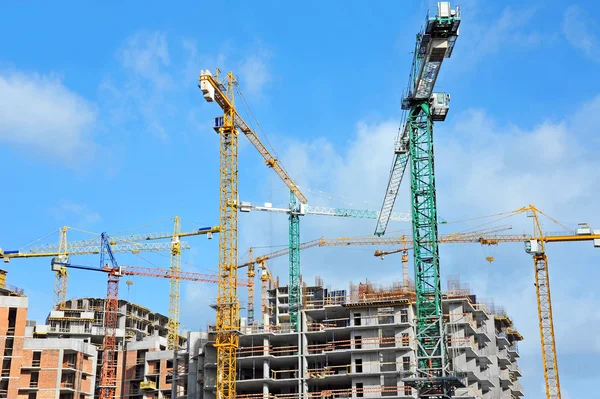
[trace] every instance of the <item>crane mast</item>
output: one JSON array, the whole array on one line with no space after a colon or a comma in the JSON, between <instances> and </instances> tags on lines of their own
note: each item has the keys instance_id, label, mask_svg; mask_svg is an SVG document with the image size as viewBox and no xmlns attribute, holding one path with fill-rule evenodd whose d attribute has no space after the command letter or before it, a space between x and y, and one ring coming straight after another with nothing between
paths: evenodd
<instances>
[{"instance_id":1,"label":"crane mast","mask_svg":"<svg viewBox=\"0 0 600 399\"><path fill-rule=\"evenodd\" d=\"M455 387L463 384L452 374L450 362L447 357L442 306L442 296L439 260L433 137L433 122L445 120L448 110L449 96L443 93L434 93L433 90L444 58L450 57L457 38L460 21L460 8L451 9L449 2L437 2L437 14L433 18L428 14L423 28L417 35L408 89L402 101L402 107L406 112L406 119L395 147L394 160L387 189L375 232L379 236L384 234L407 165L410 161L412 219L413 232L416 297L416 315L417 371L415 376L405 380L405 384L415 387L420 398L451 398Z\"/></svg>"},{"instance_id":2,"label":"crane mast","mask_svg":"<svg viewBox=\"0 0 600 399\"><path fill-rule=\"evenodd\" d=\"M66 301L68 282L68 273L66 267L59 267L55 272L54 299L54 310L60 310ZM58 250L58 259L62 262L68 262L67 232L68 226L63 226L60 231L60 236Z\"/></svg>"},{"instance_id":3,"label":"crane mast","mask_svg":"<svg viewBox=\"0 0 600 399\"><path fill-rule=\"evenodd\" d=\"M216 326L217 332L216 342L217 354L217 373L216 386L218 399L234 399L236 395L236 352L240 341L237 332L239 328L239 304L236 285L237 275L237 248L238 226L237 210L235 206L238 196L238 132L234 125L235 111L233 107L224 109L223 122L220 131L220 219L221 233L219 237L219 273ZM227 76L226 96L230 103L234 103L234 77L230 71Z\"/></svg>"},{"instance_id":4,"label":"crane mast","mask_svg":"<svg viewBox=\"0 0 600 399\"><path fill-rule=\"evenodd\" d=\"M179 346L178 341L180 318L180 280L173 277L170 281L169 306L168 325L168 338L167 336L168 349L173 350L177 350ZM179 217L175 215L174 222L174 229L171 241L171 255L170 272L177 275L181 270L181 252L180 233L181 233Z\"/></svg>"},{"instance_id":5,"label":"crane mast","mask_svg":"<svg viewBox=\"0 0 600 399\"><path fill-rule=\"evenodd\" d=\"M289 304L290 324L292 331L298 331L298 314L301 300L300 255L300 222L296 198L293 192L290 192L290 201L289 228L289 284L288 288Z\"/></svg>"},{"instance_id":6,"label":"crane mast","mask_svg":"<svg viewBox=\"0 0 600 399\"><path fill-rule=\"evenodd\" d=\"M543 367L544 371L546 395L547 399L561 399L558 365L556 350L551 298L550 287L550 282L548 268L548 259L545 252L545 240L531 240L526 247L526 252L533 256L534 266L536 292ZM530 215L533 219L535 235L539 237L544 237L538 215L539 210L530 204Z\"/></svg>"},{"instance_id":7,"label":"crane mast","mask_svg":"<svg viewBox=\"0 0 600 399\"><path fill-rule=\"evenodd\" d=\"M102 363L101 374L99 386L100 390L100 399L110 399L115 398L117 385L117 368L118 356L116 335L116 331L118 327L118 287L120 270L106 235L102 233L101 240L100 263L100 267L109 269L107 285L107 295L105 303L105 311Z\"/></svg>"}]
</instances>

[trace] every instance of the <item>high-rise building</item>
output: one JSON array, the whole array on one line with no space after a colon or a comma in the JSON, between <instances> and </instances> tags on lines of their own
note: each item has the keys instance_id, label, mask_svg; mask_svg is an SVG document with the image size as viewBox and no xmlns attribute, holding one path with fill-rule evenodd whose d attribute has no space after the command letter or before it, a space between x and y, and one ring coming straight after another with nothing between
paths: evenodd
<instances>
[{"instance_id":1,"label":"high-rise building","mask_svg":"<svg viewBox=\"0 0 600 399\"><path fill-rule=\"evenodd\" d=\"M403 379L414 375L416 369L415 358L416 343L414 333L415 311L413 290L403 289L401 283L387 289L377 288L368 283L351 286L349 291L326 289L320 281L312 287L304 286L299 332L292 332L289 323L287 287L283 286L269 291L267 325L242 326L237 367L237 390L239 399L279 398L283 399L318 398L415 398L416 391L403 383ZM522 338L503 309L478 303L476 295L451 283L442 301L448 340L448 354L455 372L465 380L467 385L456 390L455 397L485 399L514 399L523 395L519 379L521 374L517 364L518 353L517 342ZM216 351L212 344L214 337L212 333L200 356L202 365L198 370L198 380L202 386L202 399L215 399Z\"/></svg>"},{"instance_id":2,"label":"high-rise building","mask_svg":"<svg viewBox=\"0 0 600 399\"><path fill-rule=\"evenodd\" d=\"M304 285L298 333L290 328L288 291L285 285L269 290L259 323L248 325L242 318L237 366L238 399L383 398L416 398L416 391L403 383L403 379L413 376L416 370L414 324L415 320L414 289L410 284L395 284L387 288L377 287L368 282L350 286L349 290L331 290L319 279L313 286ZM0 399L89 399L97 397L102 353L104 298L78 298L67 301L61 311L51 311L42 326L27 320L28 301L21 290L6 286L2 273L0 277L0 351L3 355L0 382ZM167 318L139 305L119 300L119 313L117 373L117 398L146 399L215 399L216 364L215 333L189 332L180 338L181 350L167 350ZM455 281L450 281L443 298L448 354L454 370L467 384L455 391L455 398L492 399L517 399L523 395L518 364L518 343L522 338L505 309L482 300Z\"/></svg>"}]
</instances>

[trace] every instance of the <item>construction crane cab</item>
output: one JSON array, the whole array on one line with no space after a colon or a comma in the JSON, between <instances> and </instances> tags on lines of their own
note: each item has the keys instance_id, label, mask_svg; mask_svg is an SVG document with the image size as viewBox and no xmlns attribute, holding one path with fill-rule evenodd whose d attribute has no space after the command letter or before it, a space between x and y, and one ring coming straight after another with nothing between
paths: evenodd
<instances>
[{"instance_id":1,"label":"construction crane cab","mask_svg":"<svg viewBox=\"0 0 600 399\"><path fill-rule=\"evenodd\" d=\"M450 95L446 93L433 93L429 100L430 104L430 108L431 116L433 121L443 121L445 120L449 110Z\"/></svg>"},{"instance_id":2,"label":"construction crane cab","mask_svg":"<svg viewBox=\"0 0 600 399\"><path fill-rule=\"evenodd\" d=\"M527 254L536 255L541 255L543 252L541 245L539 241L535 239L533 239L525 241L525 251Z\"/></svg>"},{"instance_id":3,"label":"construction crane cab","mask_svg":"<svg viewBox=\"0 0 600 399\"><path fill-rule=\"evenodd\" d=\"M51 260L51 270L55 272L56 272L60 271L64 269L65 265L69 263L69 257L67 256L62 255L62 256L53 257Z\"/></svg>"},{"instance_id":4,"label":"construction crane cab","mask_svg":"<svg viewBox=\"0 0 600 399\"><path fill-rule=\"evenodd\" d=\"M578 223L577 231L577 235L589 235L591 234L591 230L588 224L586 223Z\"/></svg>"},{"instance_id":5,"label":"construction crane cab","mask_svg":"<svg viewBox=\"0 0 600 399\"><path fill-rule=\"evenodd\" d=\"M200 80L200 84L199 85L201 90L203 94L204 99L208 102L212 102L214 101L215 93L215 88L206 80ZM212 76L211 72L208 70L201 70L201 72L200 76ZM216 125L216 121L217 117L215 120Z\"/></svg>"},{"instance_id":6,"label":"construction crane cab","mask_svg":"<svg viewBox=\"0 0 600 399\"><path fill-rule=\"evenodd\" d=\"M222 128L224 124L224 120L223 116L218 116L214 118L214 123L213 128L218 135L220 133L220 129Z\"/></svg>"}]
</instances>

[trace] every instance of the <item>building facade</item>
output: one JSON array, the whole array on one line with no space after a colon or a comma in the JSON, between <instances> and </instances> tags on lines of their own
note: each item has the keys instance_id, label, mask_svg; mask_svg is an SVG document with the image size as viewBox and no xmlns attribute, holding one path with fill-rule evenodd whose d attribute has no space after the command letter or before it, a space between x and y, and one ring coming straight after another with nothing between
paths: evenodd
<instances>
[{"instance_id":1,"label":"building facade","mask_svg":"<svg viewBox=\"0 0 600 399\"><path fill-rule=\"evenodd\" d=\"M21 291L0 285L0 350L3 356L0 380L0 399L89 399L98 397L98 386L101 373L104 306L104 300L100 298L80 298L67 301L60 311L50 311L45 324L39 325L27 320L28 300ZM188 398L188 364L190 360L188 342L200 348L201 333L188 333L188 339L180 337L181 348L175 357L174 351L167 349L167 317L126 301L119 301L119 327L117 331L118 345L116 398L155 398ZM197 392L197 382L192 381L191 392Z\"/></svg>"},{"instance_id":2,"label":"building facade","mask_svg":"<svg viewBox=\"0 0 600 399\"><path fill-rule=\"evenodd\" d=\"M375 289L371 284L366 283L350 287L350 291L327 289L319 285L304 288L303 309L300 313L300 332L290 331L287 287L280 287L269 291L268 315L261 317L269 321L269 325L242 326L238 356L238 399L276 398L287 399L324 397L339 398L416 398L416 390L403 384L403 379L414 375L416 370L414 324L415 316L414 291L402 289L399 284L389 289ZM447 332L449 357L452 361L454 371L466 382L466 386L456 390L455 397L479 399L517 399L523 395L519 379L521 375L517 364L518 354L517 342L522 338L503 311L477 302L476 297L466 290L455 289L445 292L443 303ZM211 333L210 340L199 355L202 364L196 377L202 386L202 399L215 399L216 350L211 344L215 337Z\"/></svg>"},{"instance_id":3,"label":"building facade","mask_svg":"<svg viewBox=\"0 0 600 399\"><path fill-rule=\"evenodd\" d=\"M416 370L414 324L415 317L414 292L410 285L397 284L385 290L364 282L347 290L330 290L319 281L315 285L303 287L298 333L290 328L288 291L286 286L269 290L267 303L260 318L265 323L249 325L242 318L237 368L238 399L383 398L416 398L416 391L402 381L414 375ZM0 350L3 355L0 382L0 399L89 399L97 397L102 355L103 298L80 298L71 300L59 311L51 311L44 325L38 325L27 320L28 301L21 291L0 286ZM180 339L181 349L176 352L167 349L167 318L138 305L119 301L117 398L148 399L214 399L217 374L213 332L190 332ZM518 343L522 338L503 308L478 302L475 295L455 284L445 292L443 302L448 354L455 372L467 383L455 392L455 398L492 399L518 399L523 395L518 364Z\"/></svg>"}]
</instances>

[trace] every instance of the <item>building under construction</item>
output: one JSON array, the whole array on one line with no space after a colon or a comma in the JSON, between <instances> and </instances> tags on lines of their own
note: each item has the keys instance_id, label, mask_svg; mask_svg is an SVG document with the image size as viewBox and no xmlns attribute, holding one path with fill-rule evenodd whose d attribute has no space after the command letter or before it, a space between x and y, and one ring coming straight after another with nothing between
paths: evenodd
<instances>
[{"instance_id":1,"label":"building under construction","mask_svg":"<svg viewBox=\"0 0 600 399\"><path fill-rule=\"evenodd\" d=\"M27 320L28 299L21 290L6 285L0 289L0 349L3 353L0 386L0 398L39 399L76 399L98 397L98 389L102 363L102 345L105 301L99 298L80 298L67 301L60 311L51 310L44 325ZM189 388L187 374L189 359L189 345L200 347L198 343L206 334L190 332L178 339L182 350L175 355L173 350L167 350L167 317L135 304L119 300L119 327L116 334L118 346L116 398L171 398L174 392L179 397L196 397L196 381L189 381L193 385Z\"/></svg>"},{"instance_id":2,"label":"building under construction","mask_svg":"<svg viewBox=\"0 0 600 399\"><path fill-rule=\"evenodd\" d=\"M331 290L319 278L313 286L303 285L299 333L290 330L288 286L268 290L268 303L262 318L267 323L248 325L242 320L237 367L237 397L241 399L338 397L349 398L415 398L417 391L402 382L415 373L414 290L411 284L397 284L387 288L377 287L370 283L351 284L348 290ZM51 311L44 325L27 320L28 298L17 288L5 286L0 289L0 348L3 354L0 384L0 398L39 399L76 399L97 397L102 355L101 349L104 300L96 298L69 299L61 311ZM117 398L215 399L216 361L215 332L190 332L180 339L181 349L176 353L166 349L167 341L166 317L135 304L120 300L119 306ZM477 301L477 297L456 281L450 281L443 300L447 331L449 356L455 370L464 377L467 387L456 389L455 397L486 399L514 399L522 396L517 342L522 339L504 309Z\"/></svg>"},{"instance_id":3,"label":"building under construction","mask_svg":"<svg viewBox=\"0 0 600 399\"><path fill-rule=\"evenodd\" d=\"M288 286L269 290L267 314L262 316L269 324L246 326L242 323L237 365L237 399L281 398L290 399L323 397L334 398L416 398L417 391L402 382L416 371L414 325L415 319L414 290L400 284L387 288L376 287L368 283L350 286L349 291L327 289L319 279L315 286L303 286L303 306L300 313L299 332L291 331L289 320ZM486 399L515 399L524 395L518 378L522 376L516 360L519 356L517 342L522 338L503 309L495 306L478 302L475 295L455 281L450 281L444 296L443 307L447 331L449 356L455 370L468 384L456 390L455 397ZM215 398L216 363L216 350L211 344L215 337L210 333L210 340L201 353L198 380L202 387L202 398L209 399Z\"/></svg>"}]
</instances>

